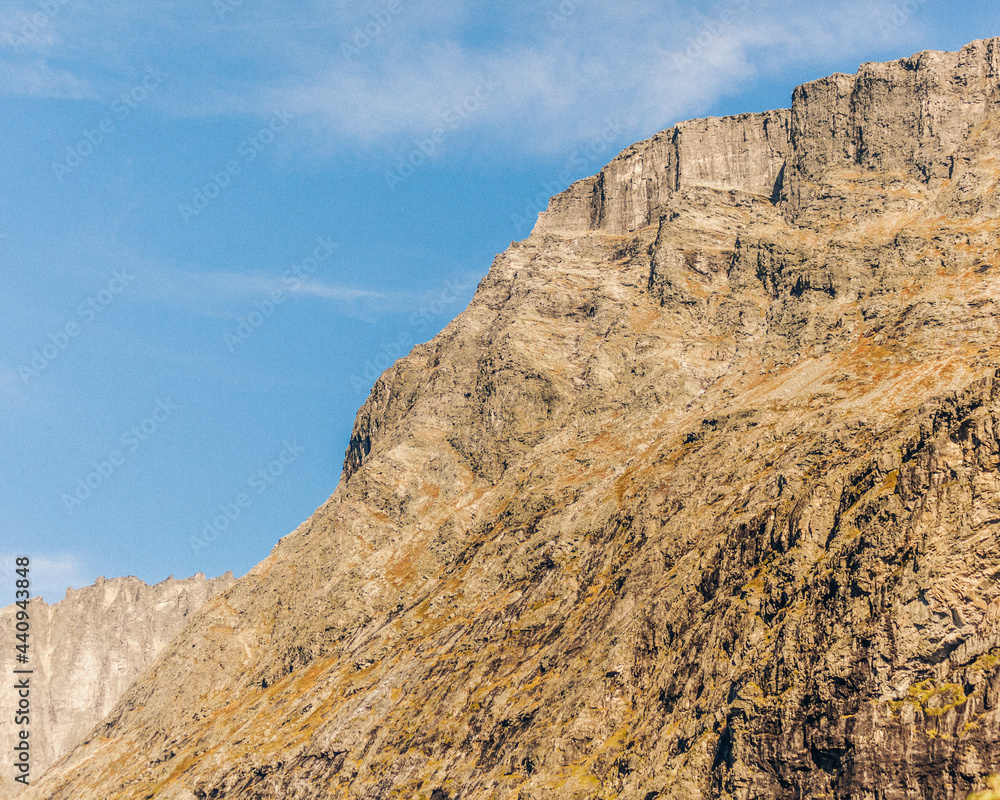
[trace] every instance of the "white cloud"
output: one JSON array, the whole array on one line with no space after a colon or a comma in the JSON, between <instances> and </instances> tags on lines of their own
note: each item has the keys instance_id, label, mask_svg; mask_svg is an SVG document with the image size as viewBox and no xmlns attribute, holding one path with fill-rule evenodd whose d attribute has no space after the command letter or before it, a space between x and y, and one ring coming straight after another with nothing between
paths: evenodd
<instances>
[{"instance_id":1,"label":"white cloud","mask_svg":"<svg viewBox=\"0 0 1000 800\"><path fill-rule=\"evenodd\" d=\"M20 409L26 406L27 398L26 385L16 370L0 365L0 401L6 409Z\"/></svg>"},{"instance_id":2,"label":"white cloud","mask_svg":"<svg viewBox=\"0 0 1000 800\"><path fill-rule=\"evenodd\" d=\"M58 6L55 13L46 13L36 9L32 10L28 7L18 8L8 5L0 10L0 50L18 53L41 52L48 51L59 41L53 22L58 12Z\"/></svg>"},{"instance_id":3,"label":"white cloud","mask_svg":"<svg viewBox=\"0 0 1000 800\"><path fill-rule=\"evenodd\" d=\"M334 47L321 59L316 52L258 95L264 108L287 107L319 121L333 139L378 145L397 139L418 139L432 134L447 109L463 105L482 76L490 76L497 87L475 113L463 117L459 127L488 142L490 148L509 145L518 150L546 151L594 136L609 115L621 118L630 137L645 136L684 117L700 114L723 96L741 91L768 72L859 54L860 59L904 30L885 24L889 10L851 0L819 5L781 1L725 0L711 4L659 6L655 14L642 5L583 0L561 6L578 10L562 19L559 15L560 3L512 4L521 14L520 35L483 43L460 38L461 31L447 26L435 35L403 18L368 45L355 62L346 63ZM466 2L466 9L478 9L483 3Z\"/></svg>"},{"instance_id":4,"label":"white cloud","mask_svg":"<svg viewBox=\"0 0 1000 800\"><path fill-rule=\"evenodd\" d=\"M63 599L67 588L80 589L93 583L95 579L91 574L84 559L75 554L69 553L42 555L31 552L29 547L24 552L0 555L0 572L5 578L5 584L12 587L15 577L16 561L18 557L26 556L30 558L29 575L31 596L42 596L50 605Z\"/></svg>"},{"instance_id":5,"label":"white cloud","mask_svg":"<svg viewBox=\"0 0 1000 800\"><path fill-rule=\"evenodd\" d=\"M898 3L843 0L809 5L793 0L719 0L709 3L647 3L636 0L515 0L498 6L481 0L402 1L388 14L389 2L254 0L220 16L208 0L178 0L165 6L117 2L69 7L46 21L30 45L49 56L60 51L72 68L22 56L0 68L5 91L69 97L114 96L115 88L131 79L126 73L152 61L171 72L171 86L162 93L162 109L178 115L265 114L284 108L299 112L302 127L321 134L318 146L329 155L348 145L397 151L445 126L448 138L463 136L490 153L566 150L600 132L609 116L623 121L623 141L645 136L682 118L702 114L722 97L746 89L752 82L794 67L826 69L830 61L863 60L896 44L901 47L930 16L929 2L901 16ZM471 101L485 76L492 87L472 113L454 115ZM0 30L16 29L17 17L0 17ZM32 3L17 0L26 12Z\"/></svg>"},{"instance_id":6,"label":"white cloud","mask_svg":"<svg viewBox=\"0 0 1000 800\"><path fill-rule=\"evenodd\" d=\"M381 293L327 284L317 281L304 281L291 274L280 276L256 273L217 272L186 273L184 280L188 287L196 290L201 296L226 301L268 296L278 291L291 295L309 296L327 299L345 300L382 297Z\"/></svg>"},{"instance_id":7,"label":"white cloud","mask_svg":"<svg viewBox=\"0 0 1000 800\"><path fill-rule=\"evenodd\" d=\"M201 308L228 309L229 315L248 311L243 305L265 300L278 290L286 292L286 296L334 301L347 305L355 312L362 312L369 318L385 313L411 312L416 308L438 302L440 297L468 290L475 286L482 276L478 270L458 273L436 285L406 289L374 291L311 280L296 281L293 289L284 281L284 277L257 273L246 274L220 271L200 273L185 273L181 282L170 281L171 290L162 286L153 293L157 299L188 305L195 304Z\"/></svg>"},{"instance_id":8,"label":"white cloud","mask_svg":"<svg viewBox=\"0 0 1000 800\"><path fill-rule=\"evenodd\" d=\"M35 57L24 60L0 59L0 96L13 97L33 97L74 100L93 99L96 95L89 82L66 70L54 68L41 58Z\"/></svg>"},{"instance_id":9,"label":"white cloud","mask_svg":"<svg viewBox=\"0 0 1000 800\"><path fill-rule=\"evenodd\" d=\"M346 304L380 302L387 296L380 292L336 284L290 273L274 274L259 272L242 273L229 271L187 271L164 265L151 265L145 268L137 268L140 278L136 282L134 290L146 300L192 309L209 316L230 318L246 312L245 304L266 300L279 291L284 300L295 298L313 298Z\"/></svg>"},{"instance_id":10,"label":"white cloud","mask_svg":"<svg viewBox=\"0 0 1000 800\"><path fill-rule=\"evenodd\" d=\"M54 66L50 57L64 45L59 30L67 23L64 0L43 4L15 1L0 9L0 97L33 97L76 100L92 98L96 96L89 82L72 70Z\"/></svg>"},{"instance_id":11,"label":"white cloud","mask_svg":"<svg viewBox=\"0 0 1000 800\"><path fill-rule=\"evenodd\" d=\"M382 293L367 291L351 288L328 285L316 282L303 282L293 293L324 299L339 300L355 300L361 298L380 299L386 296Z\"/></svg>"}]
</instances>

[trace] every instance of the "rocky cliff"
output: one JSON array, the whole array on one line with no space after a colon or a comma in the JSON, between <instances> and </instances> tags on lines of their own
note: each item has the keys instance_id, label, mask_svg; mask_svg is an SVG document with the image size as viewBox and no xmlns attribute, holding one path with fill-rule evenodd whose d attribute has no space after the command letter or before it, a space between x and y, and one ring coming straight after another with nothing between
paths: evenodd
<instances>
[{"instance_id":1,"label":"rocky cliff","mask_svg":"<svg viewBox=\"0 0 1000 800\"><path fill-rule=\"evenodd\" d=\"M927 53L797 88L790 111L681 124L625 151L598 174L555 198L530 237L497 258L469 307L440 334L386 371L359 412L342 479L331 499L246 577L210 601L93 733L25 795L33 800L351 798L493 799L816 798L963 800L1000 774L1000 234L1000 39L950 53Z\"/></svg>"},{"instance_id":2,"label":"rocky cliff","mask_svg":"<svg viewBox=\"0 0 1000 800\"><path fill-rule=\"evenodd\" d=\"M109 580L99 579L95 585L79 590L68 589L66 598L50 606L38 597L30 600L29 665L31 669L31 720L32 766L37 775L78 743L112 708L125 691L211 595L234 583L230 574L209 581L201 574L186 580L168 579L152 587L133 577ZM0 673L10 682L14 668L15 605L0 609ZM0 738L5 754L10 753L20 726L15 726L9 702L0 719ZM0 799L16 797L21 787L7 768L0 776ZM5 700L14 694L9 691L2 694Z\"/></svg>"}]
</instances>

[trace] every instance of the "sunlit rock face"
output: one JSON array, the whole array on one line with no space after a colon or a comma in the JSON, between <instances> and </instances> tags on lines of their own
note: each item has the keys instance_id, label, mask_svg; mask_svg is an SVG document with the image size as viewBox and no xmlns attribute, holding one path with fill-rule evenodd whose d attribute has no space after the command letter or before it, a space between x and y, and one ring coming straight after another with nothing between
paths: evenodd
<instances>
[{"instance_id":1,"label":"sunlit rock face","mask_svg":"<svg viewBox=\"0 0 1000 800\"><path fill-rule=\"evenodd\" d=\"M530 237L498 256L466 312L383 374L358 415L342 479L329 501L247 576L210 600L88 738L49 772L25 797L82 800L117 798L427 798L431 800L727 798L963 799L1000 771L1000 338L998 39L951 54L927 53L797 88L791 110L683 123L627 150L599 173L554 198Z\"/></svg>"}]
</instances>

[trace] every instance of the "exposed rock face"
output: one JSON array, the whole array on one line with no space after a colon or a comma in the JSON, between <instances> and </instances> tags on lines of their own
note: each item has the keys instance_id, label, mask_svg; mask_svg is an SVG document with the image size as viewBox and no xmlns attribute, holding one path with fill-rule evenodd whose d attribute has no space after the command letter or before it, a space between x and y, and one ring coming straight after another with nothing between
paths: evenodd
<instances>
[{"instance_id":1,"label":"exposed rock face","mask_svg":"<svg viewBox=\"0 0 1000 800\"><path fill-rule=\"evenodd\" d=\"M791 152L790 135L790 111L771 112L685 122L625 150L596 176L580 181L552 200L549 209L541 214L535 233L549 232L573 235L596 229L623 235L655 222L665 202L683 188L700 187L747 192L771 197L780 192L784 166Z\"/></svg>"},{"instance_id":2,"label":"exposed rock face","mask_svg":"<svg viewBox=\"0 0 1000 800\"><path fill-rule=\"evenodd\" d=\"M801 87L790 111L689 123L628 149L597 176L556 197L530 238L498 257L470 305L443 333L388 369L359 413L341 484L327 503L244 579L209 602L95 732L27 794L32 800L349 798L530 799L776 798L963 799L1000 771L1000 327L998 39L951 54L929 53Z\"/></svg>"},{"instance_id":3,"label":"exposed rock face","mask_svg":"<svg viewBox=\"0 0 1000 800\"><path fill-rule=\"evenodd\" d=\"M32 768L36 776L75 745L110 711L124 692L212 594L233 584L233 575L229 574L207 581L202 573L186 580L169 579L151 587L134 577L103 580L81 590L69 589L66 598L50 606L40 598L30 600L29 667L34 671L31 677L31 720ZM14 633L15 605L0 609L0 672L8 683L15 668ZM0 717L0 737L5 755L10 753L17 733L11 706ZM14 798L23 787L13 781L10 769L5 767L0 778L0 798Z\"/></svg>"}]
</instances>

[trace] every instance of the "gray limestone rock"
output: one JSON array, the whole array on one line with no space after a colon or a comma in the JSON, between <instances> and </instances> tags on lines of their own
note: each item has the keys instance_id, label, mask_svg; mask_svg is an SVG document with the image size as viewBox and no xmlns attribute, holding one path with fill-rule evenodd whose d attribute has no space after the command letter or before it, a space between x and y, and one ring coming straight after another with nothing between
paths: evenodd
<instances>
[{"instance_id":1,"label":"gray limestone rock","mask_svg":"<svg viewBox=\"0 0 1000 800\"><path fill-rule=\"evenodd\" d=\"M31 723L31 765L36 776L73 747L109 712L125 691L211 595L231 585L234 577L230 574L207 581L202 573L186 580L169 579L150 587L136 578L99 579L96 584L79 590L69 589L65 598L51 606L38 597L28 602ZM15 664L15 605L0 609L0 671L10 683ZM13 705L7 702L0 718L0 744L5 754L11 753L20 726L14 724ZM9 768L0 773L0 798L13 798L22 786L14 782ZM9 701L13 693L5 690L1 695Z\"/></svg>"}]
</instances>

